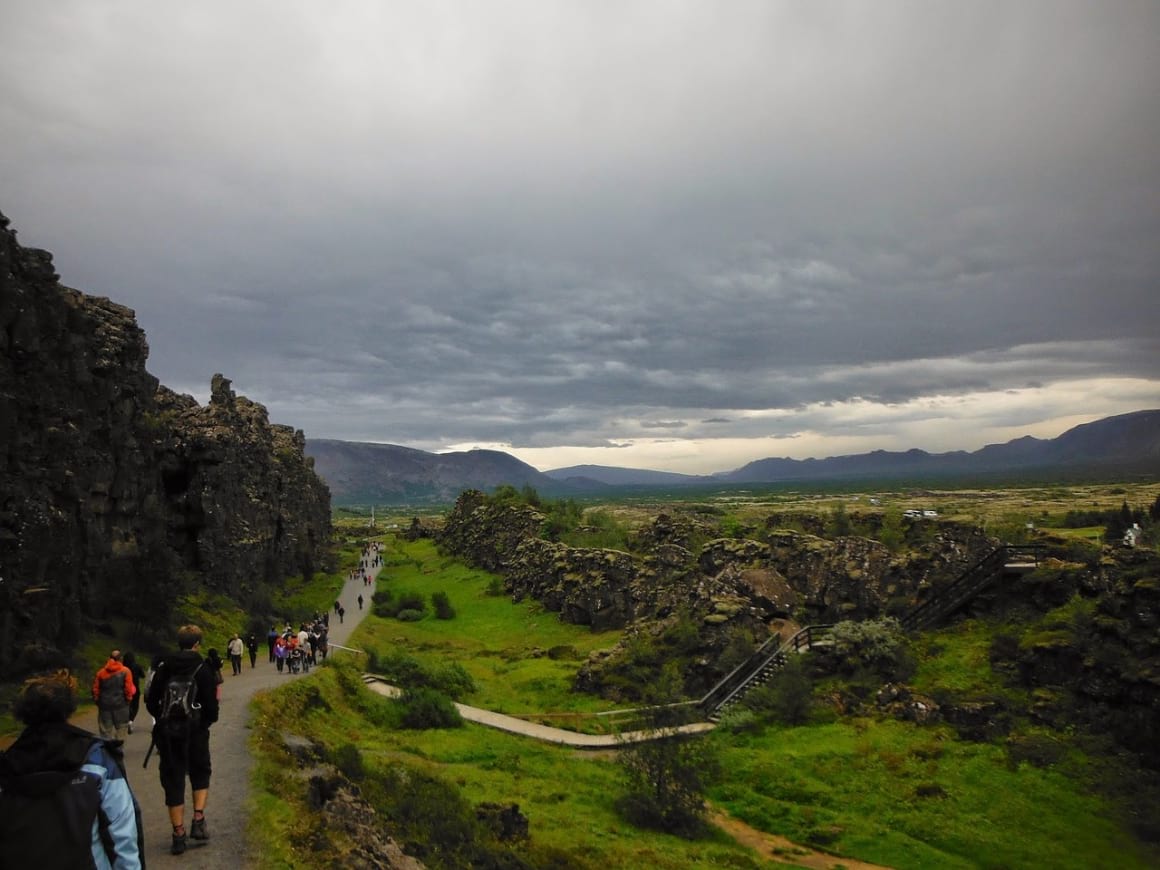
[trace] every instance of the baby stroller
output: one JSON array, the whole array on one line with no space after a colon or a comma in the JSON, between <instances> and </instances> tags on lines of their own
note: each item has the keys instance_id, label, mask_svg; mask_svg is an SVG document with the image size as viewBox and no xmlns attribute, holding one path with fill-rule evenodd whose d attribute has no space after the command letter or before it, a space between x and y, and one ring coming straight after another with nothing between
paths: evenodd
<instances>
[{"instance_id":1,"label":"baby stroller","mask_svg":"<svg viewBox=\"0 0 1160 870\"><path fill-rule=\"evenodd\" d=\"M295 648L289 651L287 658L287 663L291 674L297 674L302 670L304 657L302 652L299 648Z\"/></svg>"}]
</instances>

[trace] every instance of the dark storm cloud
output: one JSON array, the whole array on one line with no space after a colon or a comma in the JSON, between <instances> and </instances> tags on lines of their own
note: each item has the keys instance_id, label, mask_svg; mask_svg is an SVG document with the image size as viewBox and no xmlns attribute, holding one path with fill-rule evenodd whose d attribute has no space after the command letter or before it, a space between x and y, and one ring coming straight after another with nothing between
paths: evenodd
<instances>
[{"instance_id":1,"label":"dark storm cloud","mask_svg":"<svg viewBox=\"0 0 1160 870\"><path fill-rule=\"evenodd\" d=\"M150 337L150 369L168 385L204 398L213 371L310 436L397 442L430 449L473 441L545 449L560 445L618 446L679 427L682 438L779 439L805 432L941 439L947 432L912 427L970 412L1000 427L1152 405L1159 399L1160 115L1159 7L1152 3L669 3L583 4L351 3L336 9L304 3L109 4L9 2L0 39L0 123L9 134L0 161L3 207L27 243L52 249L65 282L132 306Z\"/></svg>"}]
</instances>

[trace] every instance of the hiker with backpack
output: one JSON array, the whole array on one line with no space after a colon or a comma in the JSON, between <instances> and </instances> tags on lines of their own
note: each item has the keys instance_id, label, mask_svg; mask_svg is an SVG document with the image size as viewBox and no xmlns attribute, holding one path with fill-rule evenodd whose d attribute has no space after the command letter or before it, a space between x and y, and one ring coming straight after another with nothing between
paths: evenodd
<instances>
[{"instance_id":1,"label":"hiker with backpack","mask_svg":"<svg viewBox=\"0 0 1160 870\"><path fill-rule=\"evenodd\" d=\"M192 788L194 813L188 836L196 841L207 841L209 837L205 817L211 770L209 739L210 726L218 719L219 707L214 673L199 654L203 631L195 625L184 625L178 631L178 652L164 656L158 665L145 700L146 707L156 720L153 732L153 744L160 754L160 778L172 827L171 854L182 854L187 848L187 834L184 822L185 782L187 776Z\"/></svg>"},{"instance_id":2,"label":"hiker with backpack","mask_svg":"<svg viewBox=\"0 0 1160 870\"><path fill-rule=\"evenodd\" d=\"M66 670L25 680L14 706L15 717L27 726L17 740L0 758L0 866L18 868L108 867L114 870L140 870L144 865L140 810L126 777L119 741L107 741L67 722L76 709L76 682Z\"/></svg>"},{"instance_id":3,"label":"hiker with backpack","mask_svg":"<svg viewBox=\"0 0 1160 870\"><path fill-rule=\"evenodd\" d=\"M132 673L122 662L122 654L120 650L113 650L107 662L95 675L92 686L92 697L98 708L98 725L101 738L123 740L127 737L130 718L130 704L137 692Z\"/></svg>"}]
</instances>

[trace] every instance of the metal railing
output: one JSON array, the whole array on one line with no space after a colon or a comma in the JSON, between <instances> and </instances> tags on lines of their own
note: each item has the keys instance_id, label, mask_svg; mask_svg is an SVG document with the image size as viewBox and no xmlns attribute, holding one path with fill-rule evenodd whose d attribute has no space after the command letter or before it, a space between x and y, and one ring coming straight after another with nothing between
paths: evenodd
<instances>
[{"instance_id":1,"label":"metal railing","mask_svg":"<svg viewBox=\"0 0 1160 870\"><path fill-rule=\"evenodd\" d=\"M738 699L752 683L769 669L779 669L784 663L789 654L801 652L828 638L832 624L816 624L801 629L784 642L777 636L770 638L744 662L727 675L698 702L704 713L711 716L725 706Z\"/></svg>"},{"instance_id":2,"label":"metal railing","mask_svg":"<svg viewBox=\"0 0 1160 870\"><path fill-rule=\"evenodd\" d=\"M912 630L928 626L949 615L965 604L1003 573L1006 565L1013 564L1038 566L1044 545L1003 545L994 549L948 584L932 589L928 597L900 618L900 622L905 629Z\"/></svg>"}]
</instances>

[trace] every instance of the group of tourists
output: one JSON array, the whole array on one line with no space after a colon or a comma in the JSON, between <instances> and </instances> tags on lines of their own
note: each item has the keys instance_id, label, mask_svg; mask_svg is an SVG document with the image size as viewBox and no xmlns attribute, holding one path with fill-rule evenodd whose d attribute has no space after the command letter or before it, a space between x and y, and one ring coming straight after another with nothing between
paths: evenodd
<instances>
[{"instance_id":1,"label":"group of tourists","mask_svg":"<svg viewBox=\"0 0 1160 870\"><path fill-rule=\"evenodd\" d=\"M289 673L308 672L310 667L317 664L319 660L325 661L329 648L329 614L316 614L312 620L301 623L298 630L294 631L288 622L280 633L275 626L271 626L267 639L268 643L270 660L274 662L279 673Z\"/></svg>"},{"instance_id":2,"label":"group of tourists","mask_svg":"<svg viewBox=\"0 0 1160 870\"><path fill-rule=\"evenodd\" d=\"M373 581L372 570L383 565L380 542L371 542L363 548L360 558L359 567L351 569L348 576L348 580L361 580L364 586L370 586Z\"/></svg>"},{"instance_id":3,"label":"group of tourists","mask_svg":"<svg viewBox=\"0 0 1160 870\"><path fill-rule=\"evenodd\" d=\"M0 864L4 867L90 867L136 870L144 867L143 830L140 807L127 779L122 746L132 729L142 701L154 721L145 766L156 749L161 783L171 827L170 853L182 855L191 841L204 844L210 837L206 817L211 771L209 728L218 720L225 661L214 647L201 654L203 632L197 625L184 625L177 631L177 650L155 656L147 673L132 653L114 649L94 679L90 691L97 706L99 737L68 722L77 709L77 680L65 669L26 680L12 709L25 730L7 751L0 753ZM294 631L288 622L281 631L272 625L267 636L269 659L280 672L295 673L325 659L329 650L329 615L317 614ZM234 677L243 674L243 657L248 653L251 669L255 668L260 645L256 635L232 634L225 649ZM366 586L373 582L368 571L382 564L378 543L364 549L360 568ZM193 813L187 828L185 811L187 780L192 789ZM345 610L337 599L334 607L341 620Z\"/></svg>"}]
</instances>

